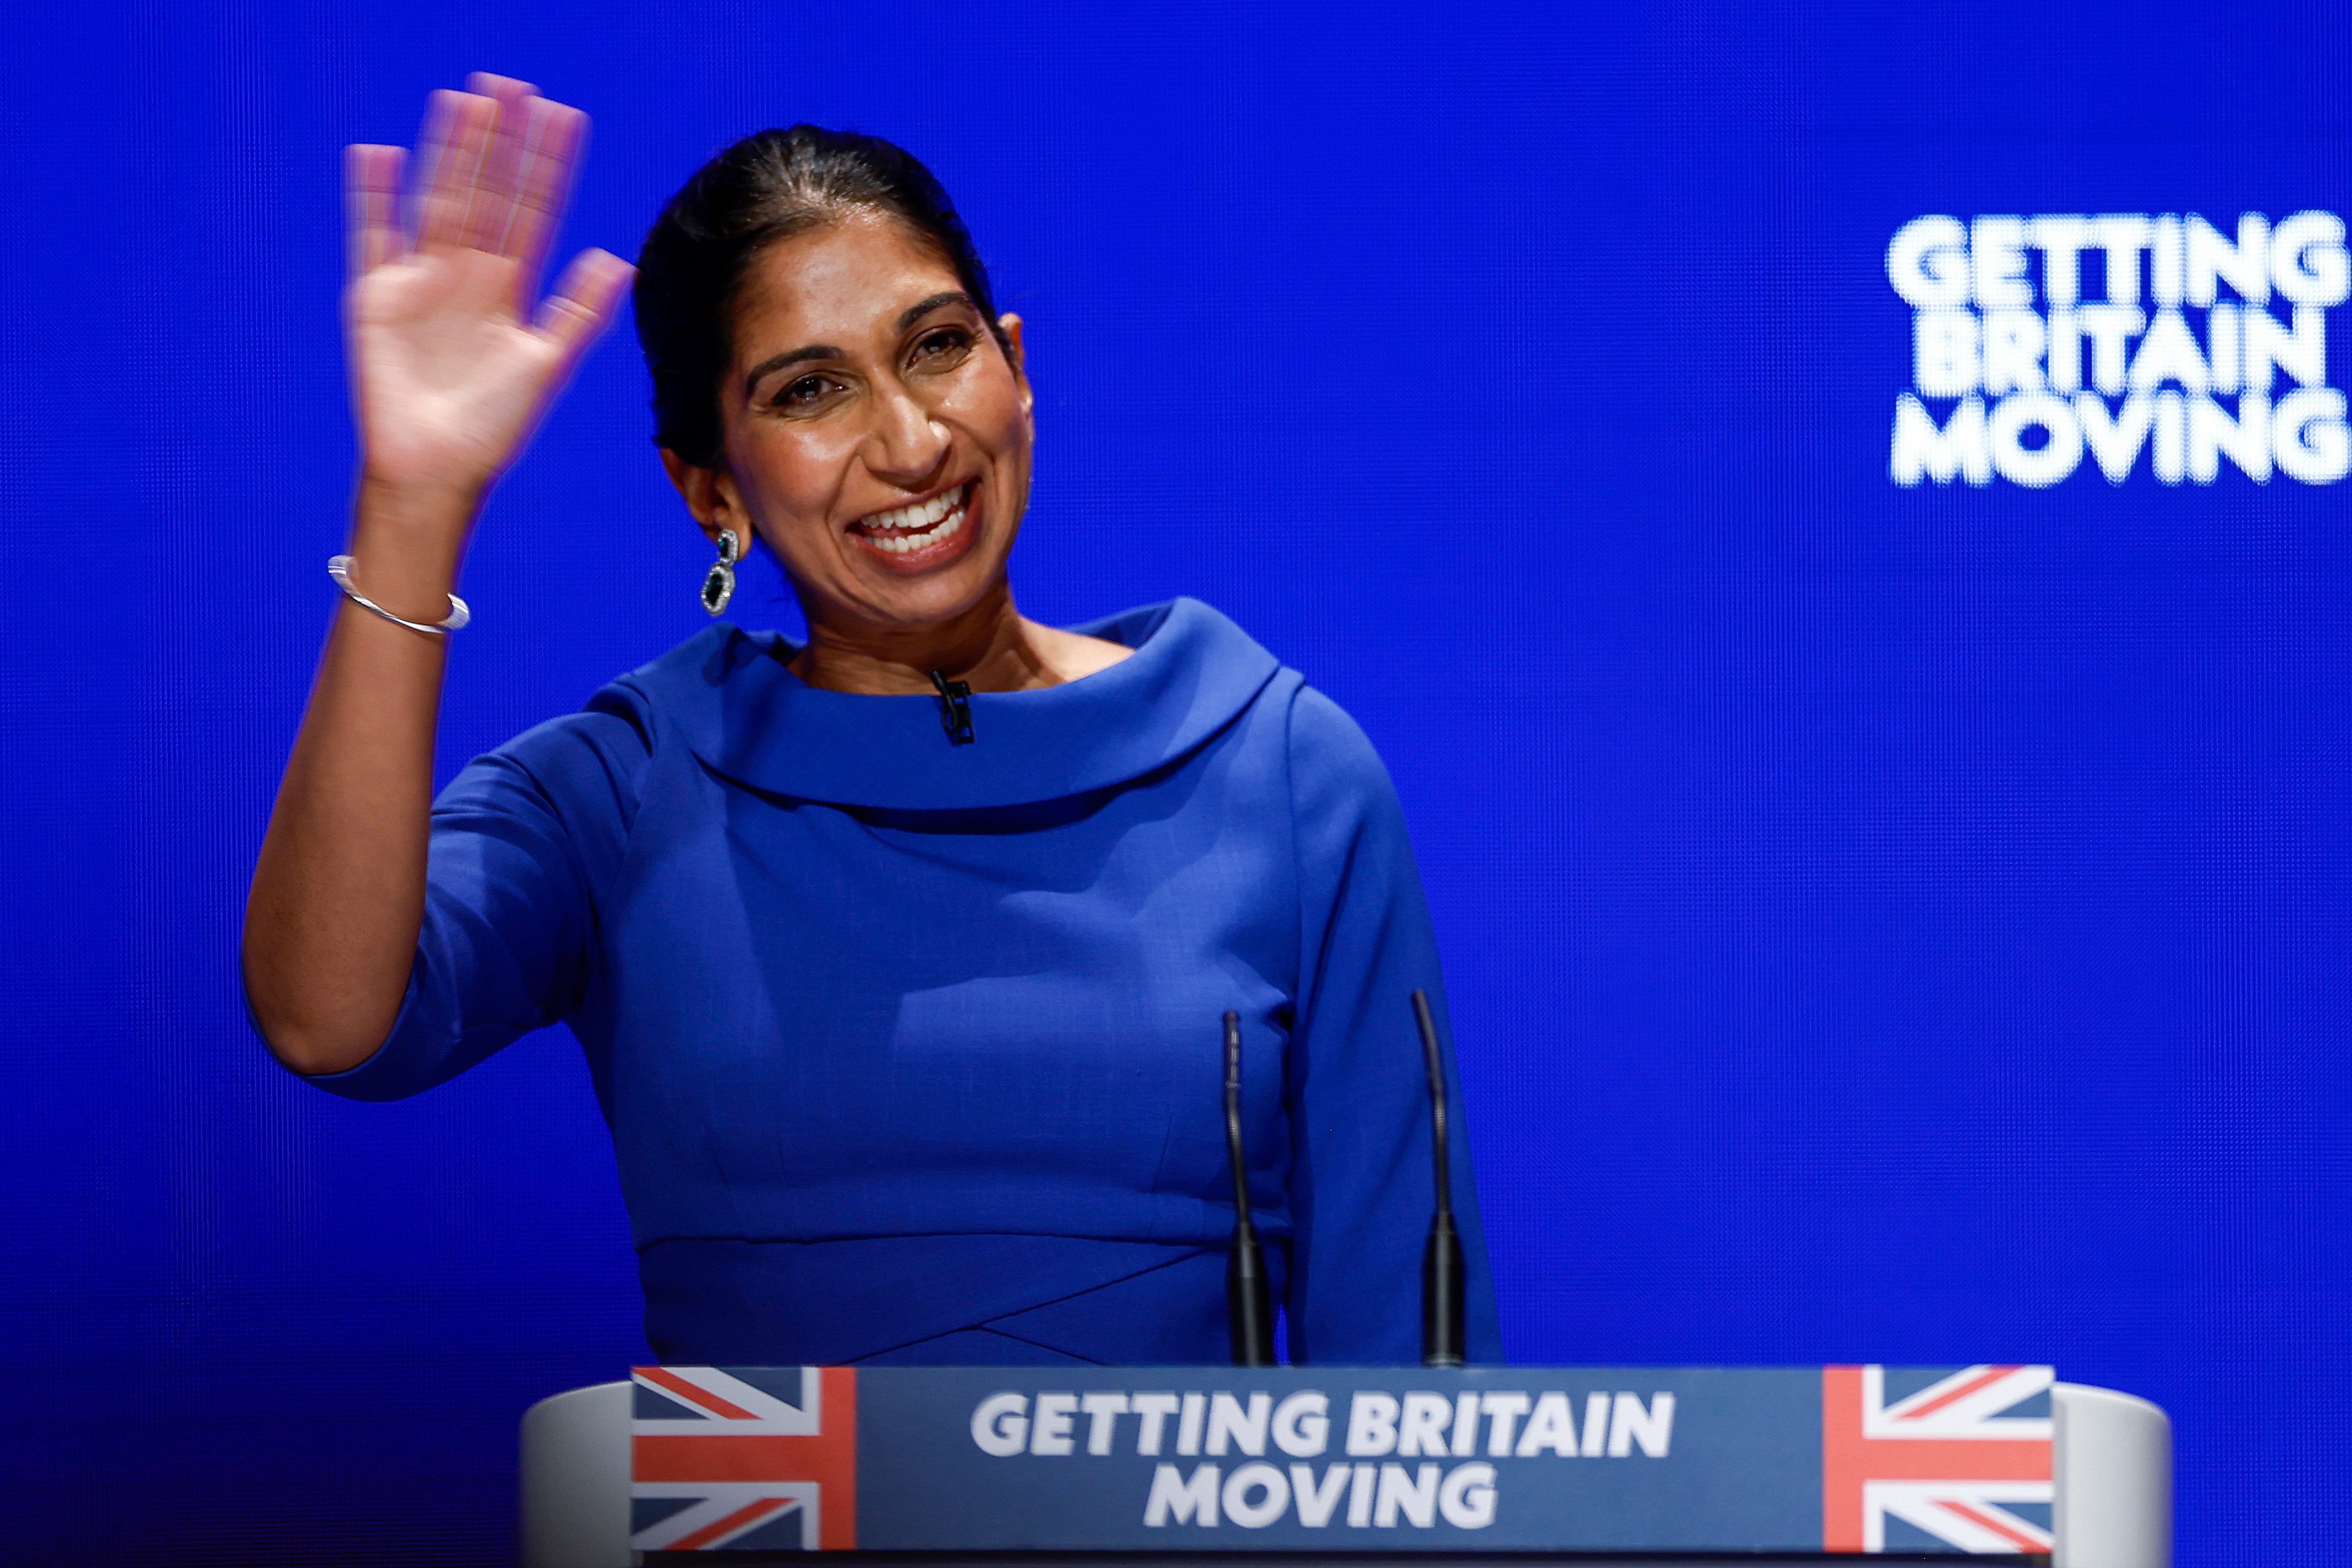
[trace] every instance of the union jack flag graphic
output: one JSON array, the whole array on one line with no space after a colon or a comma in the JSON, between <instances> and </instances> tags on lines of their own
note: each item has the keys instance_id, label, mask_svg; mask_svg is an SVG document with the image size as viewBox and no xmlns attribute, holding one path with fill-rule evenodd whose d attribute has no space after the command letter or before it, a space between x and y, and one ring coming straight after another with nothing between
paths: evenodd
<instances>
[{"instance_id":1,"label":"union jack flag graphic","mask_svg":"<svg viewBox=\"0 0 2352 1568\"><path fill-rule=\"evenodd\" d=\"M1827 1552L1950 1551L1983 1553L2046 1553L2053 1551L2053 1425L2048 1399L2055 1373L2049 1366L1981 1364L1937 1374L1874 1365L1823 1368L1823 1548ZM1897 1397L1888 1399L1890 1375L1897 1383Z\"/></svg>"},{"instance_id":2,"label":"union jack flag graphic","mask_svg":"<svg viewBox=\"0 0 2352 1568\"><path fill-rule=\"evenodd\" d=\"M636 1551L848 1550L856 1548L856 1371L848 1368L727 1369L676 1366L633 1368L632 1548Z\"/></svg>"}]
</instances>

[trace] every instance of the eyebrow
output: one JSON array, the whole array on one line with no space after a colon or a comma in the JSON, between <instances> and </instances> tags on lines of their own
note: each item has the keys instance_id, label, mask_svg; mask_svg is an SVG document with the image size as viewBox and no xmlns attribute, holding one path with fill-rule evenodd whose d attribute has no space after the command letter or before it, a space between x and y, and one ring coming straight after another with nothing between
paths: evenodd
<instances>
[{"instance_id":1,"label":"eyebrow","mask_svg":"<svg viewBox=\"0 0 2352 1568\"><path fill-rule=\"evenodd\" d=\"M747 372L743 392L748 398L761 378L796 363L819 360L839 360L848 357L838 347L815 343L772 356ZM896 328L901 333L929 313L950 305L961 305L977 310L977 307L966 291L948 290L927 297L901 313Z\"/></svg>"},{"instance_id":2,"label":"eyebrow","mask_svg":"<svg viewBox=\"0 0 2352 1568\"><path fill-rule=\"evenodd\" d=\"M903 312L898 321L898 331L903 332L924 316L945 306L958 304L976 310L976 306L968 294L961 290L949 290L935 294L915 304Z\"/></svg>"}]
</instances>

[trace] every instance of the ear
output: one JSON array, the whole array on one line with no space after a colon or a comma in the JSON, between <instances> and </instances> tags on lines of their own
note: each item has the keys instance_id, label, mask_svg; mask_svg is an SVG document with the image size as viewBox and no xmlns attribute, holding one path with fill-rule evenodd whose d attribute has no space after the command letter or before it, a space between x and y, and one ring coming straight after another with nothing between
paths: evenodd
<instances>
[{"instance_id":1,"label":"ear","mask_svg":"<svg viewBox=\"0 0 2352 1568\"><path fill-rule=\"evenodd\" d=\"M716 548L721 531L733 530L744 552L748 552L753 536L738 489L723 466L703 467L690 463L667 447L659 451L666 472L700 528Z\"/></svg>"},{"instance_id":2,"label":"ear","mask_svg":"<svg viewBox=\"0 0 2352 1568\"><path fill-rule=\"evenodd\" d=\"M1033 397L1025 368L1024 322L1017 313L1005 312L997 319L1010 346L1010 361L1020 386L1024 415L1031 412Z\"/></svg>"}]
</instances>

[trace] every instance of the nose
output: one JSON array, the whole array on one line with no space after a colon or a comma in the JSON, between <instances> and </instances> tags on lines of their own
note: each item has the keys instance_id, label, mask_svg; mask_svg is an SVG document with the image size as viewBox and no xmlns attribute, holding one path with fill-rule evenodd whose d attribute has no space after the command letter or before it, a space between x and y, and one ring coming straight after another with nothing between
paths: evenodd
<instances>
[{"instance_id":1,"label":"nose","mask_svg":"<svg viewBox=\"0 0 2352 1568\"><path fill-rule=\"evenodd\" d=\"M888 385L877 399L875 418L866 446L866 464L879 478L908 489L920 489L936 475L949 455L952 438L947 425L912 396L903 385Z\"/></svg>"}]
</instances>

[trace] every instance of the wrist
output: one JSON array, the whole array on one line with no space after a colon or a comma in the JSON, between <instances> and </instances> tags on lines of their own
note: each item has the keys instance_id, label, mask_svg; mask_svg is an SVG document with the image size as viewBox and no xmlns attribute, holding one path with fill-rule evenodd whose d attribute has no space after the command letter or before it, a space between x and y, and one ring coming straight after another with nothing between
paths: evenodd
<instances>
[{"instance_id":1,"label":"wrist","mask_svg":"<svg viewBox=\"0 0 2352 1568\"><path fill-rule=\"evenodd\" d=\"M363 468L360 476L356 504L358 523L374 521L422 532L453 534L461 541L469 531L489 488L487 481L431 479L388 476Z\"/></svg>"},{"instance_id":2,"label":"wrist","mask_svg":"<svg viewBox=\"0 0 2352 1568\"><path fill-rule=\"evenodd\" d=\"M479 505L479 491L464 487L389 484L363 476L348 547L352 586L396 616L430 624L446 616L467 536Z\"/></svg>"}]
</instances>

